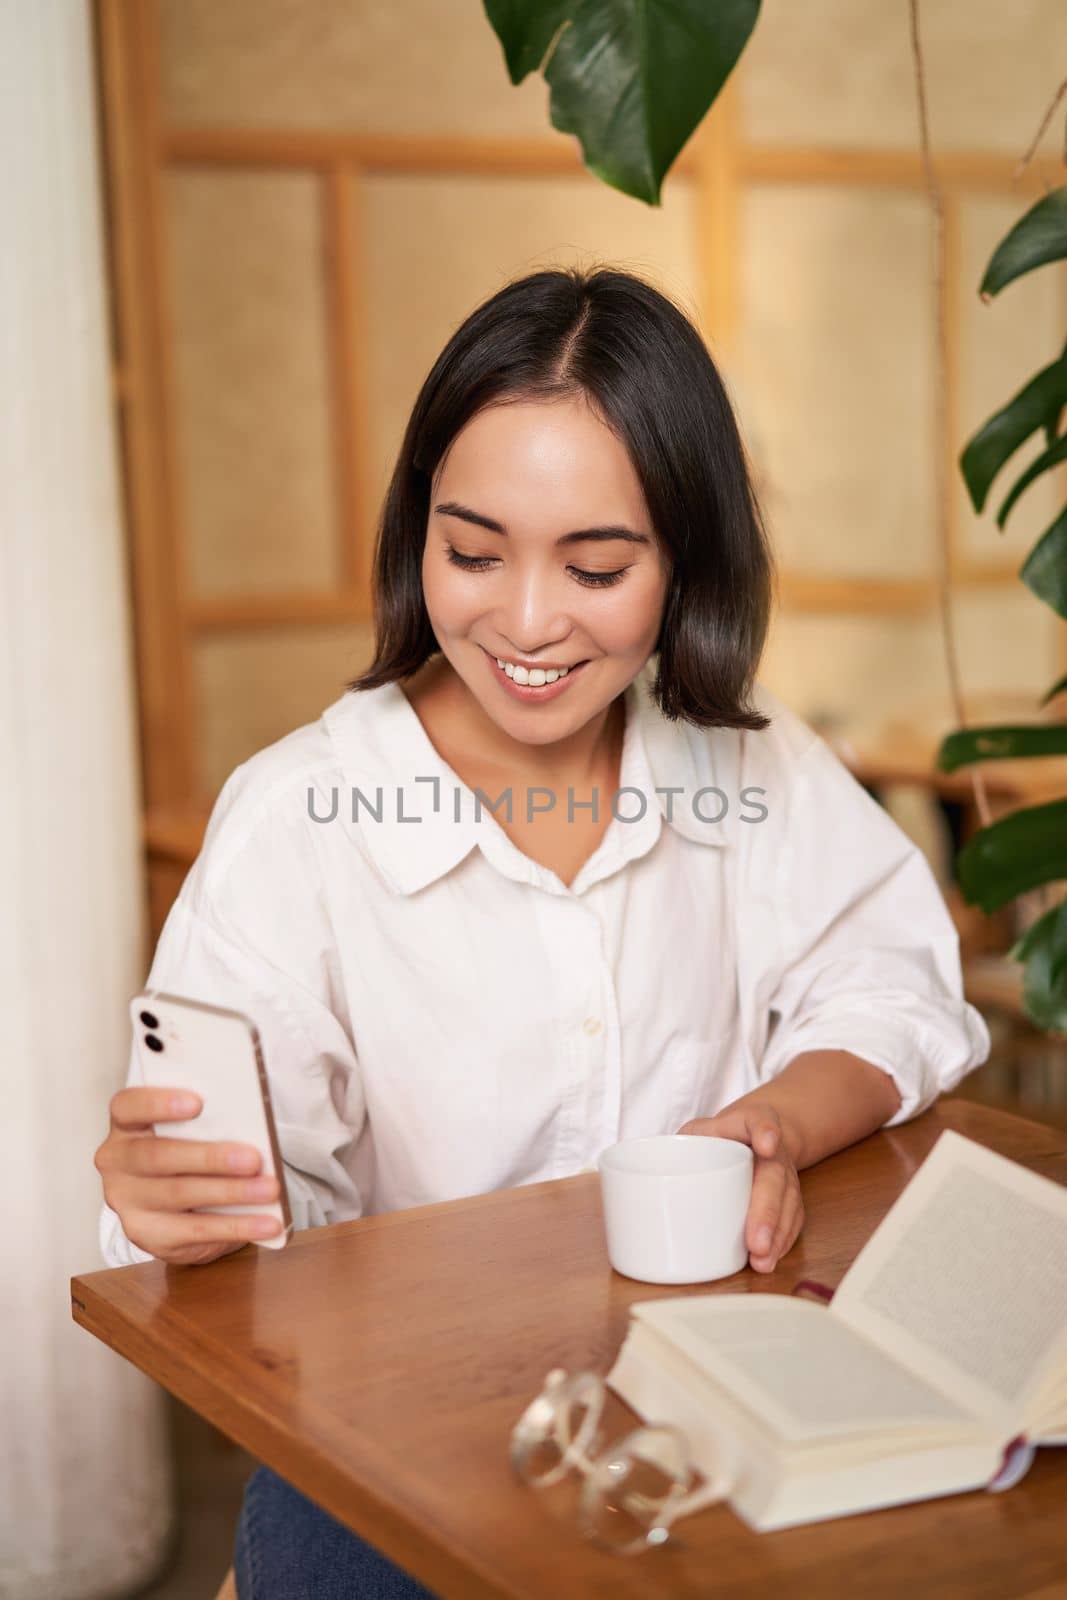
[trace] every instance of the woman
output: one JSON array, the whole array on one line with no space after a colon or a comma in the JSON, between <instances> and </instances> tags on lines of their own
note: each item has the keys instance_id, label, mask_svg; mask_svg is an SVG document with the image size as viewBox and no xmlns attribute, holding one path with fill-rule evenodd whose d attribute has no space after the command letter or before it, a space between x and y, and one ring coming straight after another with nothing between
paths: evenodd
<instances>
[{"instance_id":1,"label":"woman","mask_svg":"<svg viewBox=\"0 0 1067 1600\"><path fill-rule=\"evenodd\" d=\"M373 663L323 715L239 766L221 791L204 844L159 940L148 984L246 1011L262 1031L293 1219L307 1226L577 1173L619 1138L683 1130L749 1142L757 1159L746 1237L753 1269L771 1272L803 1225L798 1171L878 1128L910 1118L987 1057L988 1032L962 995L957 936L925 859L808 728L754 680L768 624L772 565L735 420L716 368L691 324L667 299L635 277L606 270L538 272L501 290L456 330L417 398L383 510L375 567L377 648ZM274 1198L253 1151L153 1137L152 1120L181 1115L165 1092L138 1088L136 1066L111 1105L111 1132L96 1155L106 1188L101 1240L107 1261L207 1262L275 1229L272 1220L196 1213L190 1207ZM316 1595L426 1592L263 1468L251 1480L237 1540L242 1595L284 1594L286 1561Z\"/></svg>"}]
</instances>

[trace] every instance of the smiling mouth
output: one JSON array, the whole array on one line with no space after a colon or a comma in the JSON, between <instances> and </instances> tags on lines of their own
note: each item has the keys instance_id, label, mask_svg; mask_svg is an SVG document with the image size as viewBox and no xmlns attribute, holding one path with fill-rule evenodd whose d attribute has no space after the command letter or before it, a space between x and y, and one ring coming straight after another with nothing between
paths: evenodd
<instances>
[{"instance_id":1,"label":"smiling mouth","mask_svg":"<svg viewBox=\"0 0 1067 1600\"><path fill-rule=\"evenodd\" d=\"M524 690L544 690L557 687L566 682L588 663L588 658L563 666L529 667L523 664L511 662L506 658L496 656L484 647L480 647L498 671L511 683Z\"/></svg>"},{"instance_id":2,"label":"smiling mouth","mask_svg":"<svg viewBox=\"0 0 1067 1600\"><path fill-rule=\"evenodd\" d=\"M552 665L529 667L523 664L512 662L506 658L494 656L485 651L508 678L521 686L538 687L546 686L566 677L586 664L584 660L560 666Z\"/></svg>"}]
</instances>

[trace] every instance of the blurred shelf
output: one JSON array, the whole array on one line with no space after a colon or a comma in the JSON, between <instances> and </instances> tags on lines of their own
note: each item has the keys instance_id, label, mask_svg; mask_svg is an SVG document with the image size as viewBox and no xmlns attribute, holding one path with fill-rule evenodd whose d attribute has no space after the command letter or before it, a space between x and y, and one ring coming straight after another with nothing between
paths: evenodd
<instances>
[{"instance_id":1,"label":"blurred shelf","mask_svg":"<svg viewBox=\"0 0 1067 1600\"><path fill-rule=\"evenodd\" d=\"M1015 1017L1025 1019L1026 1014L1023 1008L1023 968L1020 963L1000 954L982 954L972 956L963 962L964 989L967 999L980 1010L994 1008Z\"/></svg>"},{"instance_id":2,"label":"blurred shelf","mask_svg":"<svg viewBox=\"0 0 1067 1600\"><path fill-rule=\"evenodd\" d=\"M860 781L874 788L897 784L924 788L946 799L967 802L973 797L972 773L981 774L989 799L1003 801L1006 810L1025 804L1035 804L1067 795L1067 757L1048 757L982 761L951 773L940 771L935 763L942 736L913 729L890 727L880 734L846 734L832 730L824 731L823 738Z\"/></svg>"}]
</instances>

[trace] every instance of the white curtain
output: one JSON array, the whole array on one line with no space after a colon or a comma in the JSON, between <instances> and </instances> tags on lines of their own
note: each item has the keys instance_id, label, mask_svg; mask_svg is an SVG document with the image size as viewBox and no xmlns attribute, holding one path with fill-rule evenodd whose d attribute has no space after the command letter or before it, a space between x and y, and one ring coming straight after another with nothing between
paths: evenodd
<instances>
[{"instance_id":1,"label":"white curtain","mask_svg":"<svg viewBox=\"0 0 1067 1600\"><path fill-rule=\"evenodd\" d=\"M90 15L87 0L0 0L0 525L0 1465L0 1594L7 1600L84 1600L131 1593L160 1567L173 1533L173 1500L161 1391L70 1319L69 1277L101 1268L96 1235L100 1185L91 1155L106 1131L106 1103L124 1076L128 1048L126 1004L142 978L143 931L131 645L110 384Z\"/></svg>"}]
</instances>

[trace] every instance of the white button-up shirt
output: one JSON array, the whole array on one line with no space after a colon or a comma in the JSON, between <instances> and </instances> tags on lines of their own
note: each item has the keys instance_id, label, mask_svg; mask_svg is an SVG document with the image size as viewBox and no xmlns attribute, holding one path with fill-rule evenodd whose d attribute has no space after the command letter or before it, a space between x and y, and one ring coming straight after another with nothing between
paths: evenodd
<instances>
[{"instance_id":1,"label":"white button-up shirt","mask_svg":"<svg viewBox=\"0 0 1067 1600\"><path fill-rule=\"evenodd\" d=\"M619 1139L671 1132L771 1079L803 1050L847 1049L892 1074L903 1100L891 1123L910 1118L987 1057L990 1037L980 1015L963 1000L957 934L925 857L806 724L759 684L754 703L773 720L764 732L705 729L663 718L649 692L655 656L628 688L620 783L604 838L569 886L514 845L490 809L502 796L475 794L442 759L399 685L345 693L321 716L238 766L219 794L203 845L161 932L147 986L246 1012L261 1032L294 1223L298 1228L576 1174ZM104 1206L100 1243L110 1265L148 1259ZM128 1082L141 1081L132 1050Z\"/></svg>"}]
</instances>

